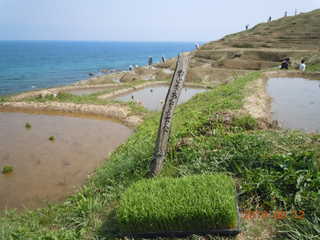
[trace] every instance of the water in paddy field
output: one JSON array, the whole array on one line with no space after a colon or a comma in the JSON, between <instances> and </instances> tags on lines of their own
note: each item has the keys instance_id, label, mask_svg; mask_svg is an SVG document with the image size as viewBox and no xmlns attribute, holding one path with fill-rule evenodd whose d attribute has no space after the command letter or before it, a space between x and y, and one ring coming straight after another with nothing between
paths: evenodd
<instances>
[{"instance_id":1,"label":"water in paddy field","mask_svg":"<svg viewBox=\"0 0 320 240\"><path fill-rule=\"evenodd\" d=\"M98 73L103 69L108 69L127 70L130 65L147 65L149 55L153 57L154 63L159 62L162 55L168 58L176 57L181 52L194 50L194 43L189 42L83 42L61 41L0 41L0 95L7 95L37 89L71 84L77 81L89 78L89 73Z\"/></svg>"},{"instance_id":2,"label":"water in paddy field","mask_svg":"<svg viewBox=\"0 0 320 240\"><path fill-rule=\"evenodd\" d=\"M154 111L159 111L162 109L169 87L168 85L159 85L157 86L149 87L139 90L117 97L115 100L124 101L134 101L141 102L143 106L149 110ZM190 99L195 95L202 92L206 91L206 89L200 88L198 88L184 87L181 92L181 94L179 98L178 104L184 103Z\"/></svg>"},{"instance_id":3,"label":"water in paddy field","mask_svg":"<svg viewBox=\"0 0 320 240\"><path fill-rule=\"evenodd\" d=\"M283 128L300 129L309 132L320 132L320 80L311 80L300 78L273 78L268 81L267 91L272 98L272 115L274 120L278 120Z\"/></svg>"},{"instance_id":4,"label":"water in paddy field","mask_svg":"<svg viewBox=\"0 0 320 240\"><path fill-rule=\"evenodd\" d=\"M25 207L32 208L44 206L46 202L55 202L63 199L67 196L71 194L84 183L87 178L88 174L93 172L103 161L107 159L109 153L114 150L127 139L132 132L132 130L120 124L108 120L88 119L64 116L42 115L19 113L10 113L0 112L0 170L5 166L13 166L13 172L8 174L3 174L0 172L0 212L6 208L21 208ZM32 128L28 129L24 125L29 122ZM54 136L54 141L49 140L50 136Z\"/></svg>"}]
</instances>

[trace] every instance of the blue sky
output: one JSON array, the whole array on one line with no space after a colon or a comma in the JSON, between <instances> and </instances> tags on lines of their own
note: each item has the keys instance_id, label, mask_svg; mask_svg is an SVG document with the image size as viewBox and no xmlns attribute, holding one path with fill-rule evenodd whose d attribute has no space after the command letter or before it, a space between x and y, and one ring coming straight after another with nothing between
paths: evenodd
<instances>
[{"instance_id":1,"label":"blue sky","mask_svg":"<svg viewBox=\"0 0 320 240\"><path fill-rule=\"evenodd\" d=\"M0 0L0 40L88 40L111 41L205 41L216 40L226 34L241 31L247 23L251 26L266 20L270 15L274 18L282 17L286 9L290 16L294 14L295 8L304 12L320 8L320 0L241 0L222 0L218 1L212 0Z\"/></svg>"}]
</instances>

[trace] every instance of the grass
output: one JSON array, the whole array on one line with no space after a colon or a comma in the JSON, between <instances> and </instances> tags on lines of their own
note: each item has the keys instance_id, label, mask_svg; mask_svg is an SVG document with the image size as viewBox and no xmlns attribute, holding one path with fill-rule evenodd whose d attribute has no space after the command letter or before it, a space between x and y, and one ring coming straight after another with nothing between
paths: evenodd
<instances>
[{"instance_id":1,"label":"grass","mask_svg":"<svg viewBox=\"0 0 320 240\"><path fill-rule=\"evenodd\" d=\"M255 48L255 46L253 44L249 43L235 43L237 44L233 44L232 47L239 48Z\"/></svg>"},{"instance_id":2,"label":"grass","mask_svg":"<svg viewBox=\"0 0 320 240\"><path fill-rule=\"evenodd\" d=\"M311 72L320 72L320 63L316 64L308 65L307 64L306 71Z\"/></svg>"},{"instance_id":3,"label":"grass","mask_svg":"<svg viewBox=\"0 0 320 240\"><path fill-rule=\"evenodd\" d=\"M235 113L240 110L249 91L245 86L262 75L256 72L236 79L230 83L200 94L194 97L188 102L178 106L174 116L170 142L164 168L161 173L161 177L180 177L198 174L211 174L226 173L234 178L239 194L239 203L241 208L246 210L259 209L268 211L275 210L289 210L293 208L306 211L305 219L316 227L315 216L320 216L319 209L320 178L317 165L320 158L320 135L310 135L301 132L259 128L259 122L247 116L235 115L229 120L223 117L223 113L230 112ZM160 114L153 113L148 115L143 123L128 140L125 144L121 145L78 192L60 204L55 204L42 209L27 211L21 214L11 211L5 213L0 218L0 239L12 240L17 239L57 239L61 240L84 239L114 239L110 234L110 225L115 207L119 204L120 196L133 184L147 176L149 162L152 156ZM290 239L288 234L284 233L283 238ZM291 229L285 226L284 232ZM314 234L306 231L306 235ZM308 227L301 222L302 226Z\"/></svg>"},{"instance_id":4,"label":"grass","mask_svg":"<svg viewBox=\"0 0 320 240\"><path fill-rule=\"evenodd\" d=\"M4 166L2 170L3 175L4 174L7 174L13 172L13 167L11 166Z\"/></svg>"},{"instance_id":5,"label":"grass","mask_svg":"<svg viewBox=\"0 0 320 240\"><path fill-rule=\"evenodd\" d=\"M48 140L53 142L53 140L54 142L56 138L54 136L50 136L48 139Z\"/></svg>"},{"instance_id":6,"label":"grass","mask_svg":"<svg viewBox=\"0 0 320 240\"><path fill-rule=\"evenodd\" d=\"M28 121L25 125L26 130L27 129L31 129L32 127L32 126Z\"/></svg>"},{"instance_id":7,"label":"grass","mask_svg":"<svg viewBox=\"0 0 320 240\"><path fill-rule=\"evenodd\" d=\"M231 177L221 174L215 175L206 175L190 176L179 178L168 178L168 177L144 180L139 181L131 186L126 191L122 196L117 211L117 216L122 234L135 233L142 233L182 231L194 232L201 231L208 231L216 229L233 229L237 227L237 222L236 195L234 182Z\"/></svg>"},{"instance_id":8,"label":"grass","mask_svg":"<svg viewBox=\"0 0 320 240\"><path fill-rule=\"evenodd\" d=\"M293 240L308 240L312 239L315 240L319 240L320 238L320 230L319 226L320 222L320 218L318 217L313 217L315 218L311 221L307 219L299 220L293 219L289 219L285 221L281 224L280 230L283 235L287 236L288 239Z\"/></svg>"},{"instance_id":9,"label":"grass","mask_svg":"<svg viewBox=\"0 0 320 240\"><path fill-rule=\"evenodd\" d=\"M8 97L2 96L0 96L0 103L3 103L8 101Z\"/></svg>"}]
</instances>

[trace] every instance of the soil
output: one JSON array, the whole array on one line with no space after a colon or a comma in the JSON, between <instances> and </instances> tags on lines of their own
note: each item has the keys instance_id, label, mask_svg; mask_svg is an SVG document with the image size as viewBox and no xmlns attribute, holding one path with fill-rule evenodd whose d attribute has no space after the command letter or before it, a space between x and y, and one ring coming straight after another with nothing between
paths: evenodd
<instances>
[{"instance_id":1,"label":"soil","mask_svg":"<svg viewBox=\"0 0 320 240\"><path fill-rule=\"evenodd\" d=\"M100 105L88 104L79 104L71 103L51 102L39 103L33 102L8 102L0 104L0 112L33 112L50 113L54 112L59 113L68 113L88 115L101 116L112 119L115 119L120 121L126 125L132 127L136 126L142 122L142 118L139 116L130 115L130 111L128 107L123 106L119 104Z\"/></svg>"}]
</instances>

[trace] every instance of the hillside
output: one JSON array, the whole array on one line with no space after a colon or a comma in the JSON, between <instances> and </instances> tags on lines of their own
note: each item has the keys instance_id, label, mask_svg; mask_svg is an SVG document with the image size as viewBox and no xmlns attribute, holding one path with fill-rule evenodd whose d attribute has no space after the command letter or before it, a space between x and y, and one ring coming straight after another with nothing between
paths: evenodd
<instances>
[{"instance_id":1,"label":"hillside","mask_svg":"<svg viewBox=\"0 0 320 240\"><path fill-rule=\"evenodd\" d=\"M227 72L231 69L246 70L258 70L278 66L282 58L290 57L294 67L303 57L309 64L315 64L320 62L320 10L314 10L314 11L293 16L286 17L266 23L261 23L249 30L229 35L217 41L210 42L202 46L200 50L196 51L193 60L193 68L205 67L218 68L224 68ZM219 70L216 70L216 74L219 74Z\"/></svg>"},{"instance_id":2,"label":"hillside","mask_svg":"<svg viewBox=\"0 0 320 240\"><path fill-rule=\"evenodd\" d=\"M282 59L288 57L291 59L291 68L295 68L302 59L305 59L307 64L307 70L314 71L319 71L320 67L320 9L314 11L293 16L286 17L266 23L261 23L249 30L229 35L217 41L213 41L203 45L200 49L192 52L192 59L187 81L200 83L217 85L228 82L251 71L274 68L280 65ZM127 73L121 73L110 74L100 77L95 77L83 83L98 84L113 82L115 79L121 82L132 82L139 79L143 80L166 79L171 79L175 67L176 59L174 58L168 60L164 63L153 64L153 68L141 67Z\"/></svg>"}]
</instances>

